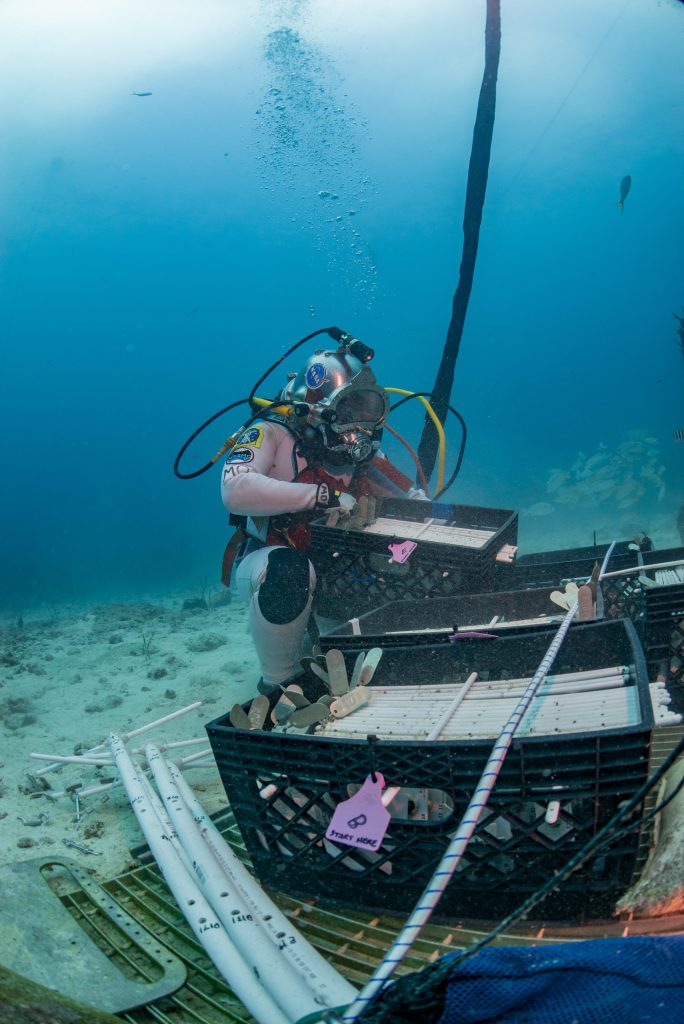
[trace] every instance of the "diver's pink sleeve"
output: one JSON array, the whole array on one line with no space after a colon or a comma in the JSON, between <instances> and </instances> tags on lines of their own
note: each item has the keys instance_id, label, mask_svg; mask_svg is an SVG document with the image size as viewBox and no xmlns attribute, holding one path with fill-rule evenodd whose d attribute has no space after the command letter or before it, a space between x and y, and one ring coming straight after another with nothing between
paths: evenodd
<instances>
[{"instance_id":1,"label":"diver's pink sleeve","mask_svg":"<svg viewBox=\"0 0 684 1024\"><path fill-rule=\"evenodd\" d=\"M288 431L276 424L257 422L241 434L228 456L222 472L222 500L227 509L233 513L250 516L267 516L314 509L318 485L291 481L294 474L293 457L294 442Z\"/></svg>"}]
</instances>

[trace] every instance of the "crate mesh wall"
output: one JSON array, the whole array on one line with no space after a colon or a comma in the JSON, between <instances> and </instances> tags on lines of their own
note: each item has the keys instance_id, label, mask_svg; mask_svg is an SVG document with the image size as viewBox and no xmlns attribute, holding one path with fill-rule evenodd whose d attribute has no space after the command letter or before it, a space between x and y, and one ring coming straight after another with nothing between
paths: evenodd
<instances>
[{"instance_id":1,"label":"crate mesh wall","mask_svg":"<svg viewBox=\"0 0 684 1024\"><path fill-rule=\"evenodd\" d=\"M442 791L454 805L447 821L393 821L378 853L331 844L324 836L336 804L349 797L348 784L360 785L369 770L368 747L361 741L330 742L307 737L240 733L220 721L209 726L210 739L229 799L260 880L268 886L341 904L404 912L411 909L441 857L467 805L488 755L491 744L380 743L375 762L388 784ZM617 808L644 780L648 763L649 731L638 731L628 735L575 736L559 741L520 740L509 754L486 813L441 904L441 915L491 916L508 912L559 868L614 814ZM558 918L607 915L631 880L639 841L638 827L615 847L588 862L545 902L540 913ZM558 825L548 825L544 819L550 800L561 801Z\"/></svg>"}]
</instances>

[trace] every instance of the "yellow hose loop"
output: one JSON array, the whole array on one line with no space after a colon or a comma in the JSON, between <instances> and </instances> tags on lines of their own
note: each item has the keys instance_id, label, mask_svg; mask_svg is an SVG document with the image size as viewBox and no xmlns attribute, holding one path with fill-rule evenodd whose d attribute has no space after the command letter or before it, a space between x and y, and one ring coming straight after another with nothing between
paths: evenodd
<instances>
[{"instance_id":1,"label":"yellow hose loop","mask_svg":"<svg viewBox=\"0 0 684 1024\"><path fill-rule=\"evenodd\" d=\"M446 439L444 429L442 424L430 403L424 396L417 396L419 401L423 404L434 425L438 435L439 441L438 466L438 477L435 493L438 493L442 487L444 480L446 453ZM415 394L414 392L403 389L386 387L384 390L389 393L401 394L406 396Z\"/></svg>"}]
</instances>

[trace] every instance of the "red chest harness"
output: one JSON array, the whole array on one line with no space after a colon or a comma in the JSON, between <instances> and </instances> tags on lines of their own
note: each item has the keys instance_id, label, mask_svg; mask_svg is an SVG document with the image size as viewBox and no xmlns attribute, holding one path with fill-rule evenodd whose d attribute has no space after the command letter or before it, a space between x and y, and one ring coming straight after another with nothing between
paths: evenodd
<instances>
[{"instance_id":1,"label":"red chest harness","mask_svg":"<svg viewBox=\"0 0 684 1024\"><path fill-rule=\"evenodd\" d=\"M321 513L313 510L299 513L287 513L271 517L265 543L269 545L287 545L307 554L311 546L311 538L310 521ZM369 485L364 475L354 479L347 485L342 479L336 478L321 467L314 468L306 467L297 477L297 483L327 484L332 491L347 492L357 498L364 493L370 493L369 489L361 489L364 484Z\"/></svg>"}]
</instances>

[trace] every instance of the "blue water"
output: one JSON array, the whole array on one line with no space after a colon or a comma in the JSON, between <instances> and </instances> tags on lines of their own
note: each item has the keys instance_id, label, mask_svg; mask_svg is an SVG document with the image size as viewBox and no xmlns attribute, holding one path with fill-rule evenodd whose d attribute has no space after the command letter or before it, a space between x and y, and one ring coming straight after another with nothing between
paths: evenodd
<instances>
[{"instance_id":1,"label":"blue water","mask_svg":"<svg viewBox=\"0 0 684 1024\"><path fill-rule=\"evenodd\" d=\"M445 338L461 255L461 224L472 132L483 67L484 0L332 3L325 0L158 3L6 0L0 9L2 136L2 370L0 384L3 448L0 606L14 614L35 603L132 595L217 575L228 524L218 496L218 470L189 483L173 478L173 457L187 435L215 410L245 395L260 372L301 335L334 323L375 347L377 378L389 386L430 389ZM503 0L501 59L491 164L474 284L452 398L469 425L469 445L452 500L521 509L520 540L526 550L603 541L646 530L660 547L681 542L675 519L684 499L683 444L672 437L683 424L684 365L672 313L683 315L684 161L684 5L673 0L576 0L571 4ZM185 470L197 469L240 422L239 412L204 433L188 455ZM417 443L422 417L409 408L395 424ZM622 215L615 204L626 174L634 182ZM387 452L409 471L403 451L391 440ZM278 372L268 381L270 396L284 380ZM459 433L449 428L453 460Z\"/></svg>"}]
</instances>

